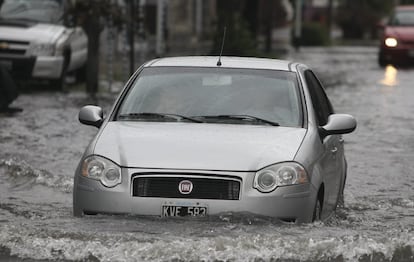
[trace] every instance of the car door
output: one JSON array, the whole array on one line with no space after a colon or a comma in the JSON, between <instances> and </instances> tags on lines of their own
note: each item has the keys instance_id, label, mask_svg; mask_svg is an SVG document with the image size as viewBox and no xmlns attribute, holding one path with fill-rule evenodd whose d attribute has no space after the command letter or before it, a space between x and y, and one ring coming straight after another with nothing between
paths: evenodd
<instances>
[{"instance_id":1,"label":"car door","mask_svg":"<svg viewBox=\"0 0 414 262\"><path fill-rule=\"evenodd\" d=\"M323 180L325 185L324 208L326 211L331 210L335 207L342 179L342 175L338 159L341 149L339 136L335 135L331 135L320 139L320 141L324 150L318 160L318 164L323 173ZM305 77L312 100L312 105L316 115L318 126L323 126L327 123L329 115L333 114L333 110L331 105L321 84L315 75L310 69L305 72Z\"/></svg>"},{"instance_id":2,"label":"car door","mask_svg":"<svg viewBox=\"0 0 414 262\"><path fill-rule=\"evenodd\" d=\"M86 61L87 57L87 44L88 39L85 32L84 31L81 27L77 27L73 28L69 28L66 30L70 31L70 34L68 39L68 43L70 47L71 53L70 66L69 64L68 70L70 71L78 69L84 65Z\"/></svg>"}]
</instances>

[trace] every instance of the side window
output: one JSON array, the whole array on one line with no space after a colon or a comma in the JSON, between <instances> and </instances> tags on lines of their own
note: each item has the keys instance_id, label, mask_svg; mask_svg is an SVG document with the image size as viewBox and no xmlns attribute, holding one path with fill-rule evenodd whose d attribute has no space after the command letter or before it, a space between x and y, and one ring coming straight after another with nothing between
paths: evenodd
<instances>
[{"instance_id":1,"label":"side window","mask_svg":"<svg viewBox=\"0 0 414 262\"><path fill-rule=\"evenodd\" d=\"M328 119L329 115L333 114L333 109L321 84L312 71L308 70L305 73L305 77L307 84L312 100L313 107L315 111L319 126L322 126L326 124Z\"/></svg>"}]
</instances>

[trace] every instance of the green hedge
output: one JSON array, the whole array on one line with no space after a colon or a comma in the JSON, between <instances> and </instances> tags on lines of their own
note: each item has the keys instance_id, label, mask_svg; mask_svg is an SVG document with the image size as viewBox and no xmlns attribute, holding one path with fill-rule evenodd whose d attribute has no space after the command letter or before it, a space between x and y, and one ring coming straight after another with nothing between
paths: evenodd
<instances>
[{"instance_id":1,"label":"green hedge","mask_svg":"<svg viewBox=\"0 0 414 262\"><path fill-rule=\"evenodd\" d=\"M301 38L299 43L297 42L298 40L293 37L292 36L293 45L310 46L322 46L329 45L330 43L327 27L319 23L304 23L302 26L302 31Z\"/></svg>"}]
</instances>

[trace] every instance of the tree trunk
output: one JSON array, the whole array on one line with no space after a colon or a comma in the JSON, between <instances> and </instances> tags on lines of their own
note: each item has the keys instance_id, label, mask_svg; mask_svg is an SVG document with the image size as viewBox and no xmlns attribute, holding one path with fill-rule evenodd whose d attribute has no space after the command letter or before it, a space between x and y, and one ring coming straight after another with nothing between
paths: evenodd
<instances>
[{"instance_id":1,"label":"tree trunk","mask_svg":"<svg viewBox=\"0 0 414 262\"><path fill-rule=\"evenodd\" d=\"M327 13L327 24L328 38L331 43L331 37L333 25L333 0L329 0L328 2Z\"/></svg>"},{"instance_id":2,"label":"tree trunk","mask_svg":"<svg viewBox=\"0 0 414 262\"><path fill-rule=\"evenodd\" d=\"M272 49L272 39L273 21L273 13L274 9L273 4L273 0L269 0L267 3L267 14L266 31L265 36L266 34L265 49L266 53L269 54L271 53Z\"/></svg>"},{"instance_id":3,"label":"tree trunk","mask_svg":"<svg viewBox=\"0 0 414 262\"><path fill-rule=\"evenodd\" d=\"M86 33L88 36L88 52L86 68L87 72L86 81L86 89L89 94L93 96L97 93L98 89L99 60L99 38L101 30L100 29L99 17L97 13L94 9L91 14L86 18L85 29Z\"/></svg>"}]
</instances>

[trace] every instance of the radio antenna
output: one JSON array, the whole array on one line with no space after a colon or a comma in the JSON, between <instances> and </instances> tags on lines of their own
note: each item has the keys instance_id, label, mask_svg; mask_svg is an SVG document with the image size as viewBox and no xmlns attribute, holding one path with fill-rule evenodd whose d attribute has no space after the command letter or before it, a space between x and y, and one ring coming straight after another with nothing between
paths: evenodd
<instances>
[{"instance_id":1,"label":"radio antenna","mask_svg":"<svg viewBox=\"0 0 414 262\"><path fill-rule=\"evenodd\" d=\"M221 66L222 65L221 61L221 57L223 52L223 49L225 41L226 31L226 27L224 27L223 37L222 42L221 49L219 57L217 64L217 66Z\"/></svg>"}]
</instances>

